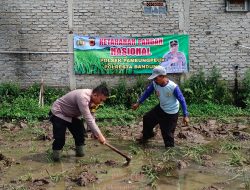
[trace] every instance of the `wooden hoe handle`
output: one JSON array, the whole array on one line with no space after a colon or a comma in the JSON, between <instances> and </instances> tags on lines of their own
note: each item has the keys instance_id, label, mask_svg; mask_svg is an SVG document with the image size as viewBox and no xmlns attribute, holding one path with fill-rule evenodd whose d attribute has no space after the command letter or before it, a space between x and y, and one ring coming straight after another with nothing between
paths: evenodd
<instances>
[{"instance_id":1,"label":"wooden hoe handle","mask_svg":"<svg viewBox=\"0 0 250 190\"><path fill-rule=\"evenodd\" d=\"M109 147L111 149L119 154L125 158L127 159L125 160L129 163L131 160L131 158L127 156L127 155L123 153L119 150L113 146L106 142L105 145Z\"/></svg>"}]
</instances>

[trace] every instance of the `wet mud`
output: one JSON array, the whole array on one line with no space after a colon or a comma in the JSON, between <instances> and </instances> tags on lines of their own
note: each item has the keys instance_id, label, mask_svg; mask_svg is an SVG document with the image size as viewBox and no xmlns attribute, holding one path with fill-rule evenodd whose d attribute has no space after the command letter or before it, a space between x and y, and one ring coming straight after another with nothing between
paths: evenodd
<instances>
[{"instance_id":1,"label":"wet mud","mask_svg":"<svg viewBox=\"0 0 250 190\"><path fill-rule=\"evenodd\" d=\"M127 153L132 159L129 166L124 167L124 158L120 155L106 147L100 144L88 134L86 141L86 155L80 158L75 157L74 146L74 142L71 135L67 132L67 141L63 153L62 160L58 163L54 163L51 156L52 128L50 122L46 120L35 125L30 126L24 121L11 122L5 121L0 121L0 189L6 190L11 189L32 189L30 190L57 189L81 189L81 187L88 189L112 190L135 189L162 189L166 190L170 189L191 190L217 190L226 189L231 190L250 189L250 128L250 118L234 118L229 122L224 122L212 119L194 122L187 126L182 126L180 117L175 134L176 147L169 149L165 149L159 127L155 128L155 135L145 147L137 144L135 139L141 135L142 123L126 126L113 126L102 128L103 133L108 135L108 141L117 148L123 152Z\"/></svg>"}]
</instances>

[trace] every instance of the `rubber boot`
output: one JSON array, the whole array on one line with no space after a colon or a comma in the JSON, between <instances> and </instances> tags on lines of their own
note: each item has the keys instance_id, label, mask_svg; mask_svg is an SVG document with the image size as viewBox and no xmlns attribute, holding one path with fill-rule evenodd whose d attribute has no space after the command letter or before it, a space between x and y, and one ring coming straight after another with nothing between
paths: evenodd
<instances>
[{"instance_id":1,"label":"rubber boot","mask_svg":"<svg viewBox=\"0 0 250 190\"><path fill-rule=\"evenodd\" d=\"M61 150L53 150L53 155L52 156L54 161L56 162L60 161L61 154Z\"/></svg>"},{"instance_id":2,"label":"rubber boot","mask_svg":"<svg viewBox=\"0 0 250 190\"><path fill-rule=\"evenodd\" d=\"M83 157L84 155L84 146L83 145L81 146L76 146L76 156L79 157Z\"/></svg>"}]
</instances>

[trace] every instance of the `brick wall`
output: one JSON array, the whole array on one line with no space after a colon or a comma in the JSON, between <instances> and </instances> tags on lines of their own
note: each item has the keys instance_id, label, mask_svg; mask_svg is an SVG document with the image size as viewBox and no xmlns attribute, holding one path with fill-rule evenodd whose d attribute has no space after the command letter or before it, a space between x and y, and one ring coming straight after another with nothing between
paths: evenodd
<instances>
[{"instance_id":1,"label":"brick wall","mask_svg":"<svg viewBox=\"0 0 250 190\"><path fill-rule=\"evenodd\" d=\"M196 72L201 68L210 71L214 64L221 70L223 78L231 82L234 80L234 66L239 65L240 79L248 67L250 68L249 58L250 58L249 50L235 45L238 41L244 45L249 46L250 42L249 36L250 32L250 13L231 13L225 12L224 0L178 0L174 1L166 0L168 7L168 11L167 15L144 15L142 9L142 0L105 0L101 1L97 0L32 0L28 1L22 0L2 0L0 3L0 53L0 82L13 81L19 82L23 86L27 86L36 82L40 82L42 77L46 84L52 86L91 87L95 86L103 81L105 81L111 85L116 84L120 78L127 80L129 84L135 81L136 76L131 76L107 75L103 76L97 75L74 75L72 68L73 54L68 52L72 52L72 34L79 34L103 36L154 36L170 34L186 33L190 35L190 71L189 75ZM32 52L30 53L15 53L20 52ZM3 52L8 50L10 53Z\"/></svg>"},{"instance_id":2,"label":"brick wall","mask_svg":"<svg viewBox=\"0 0 250 190\"><path fill-rule=\"evenodd\" d=\"M225 12L225 2L222 0L212 0L208 1L204 0L192 0L190 3L190 27L188 32L190 35L190 55L191 65L190 69L191 73L197 71L201 66L208 72L215 65L220 71L224 79L228 80L232 83L235 77L234 70L235 66L239 65L239 77L242 79L247 68L250 68L250 50L235 45L238 41L243 45L250 47L250 12L246 13L238 12Z\"/></svg>"}]
</instances>

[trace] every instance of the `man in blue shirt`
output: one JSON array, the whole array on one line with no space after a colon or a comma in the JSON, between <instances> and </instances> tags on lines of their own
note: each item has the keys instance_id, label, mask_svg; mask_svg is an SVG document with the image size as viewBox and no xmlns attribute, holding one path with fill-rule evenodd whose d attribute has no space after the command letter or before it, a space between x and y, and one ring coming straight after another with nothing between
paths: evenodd
<instances>
[{"instance_id":1,"label":"man in blue shirt","mask_svg":"<svg viewBox=\"0 0 250 190\"><path fill-rule=\"evenodd\" d=\"M143 127L142 136L138 141L143 144L147 143L148 139L152 138L154 135L153 128L158 124L160 125L161 133L164 141L165 147L174 147L174 134L177 123L178 117L179 105L180 103L182 108L183 114L183 122L186 126L189 121L186 103L185 99L180 89L177 84L172 81L168 79L167 74L165 68L161 66L158 66L153 69L153 73L148 79L153 81L147 88L139 99L138 102L132 105L132 109L136 110L144 100L146 100L155 90L160 102L156 107L155 107L143 116Z\"/></svg>"}]
</instances>

